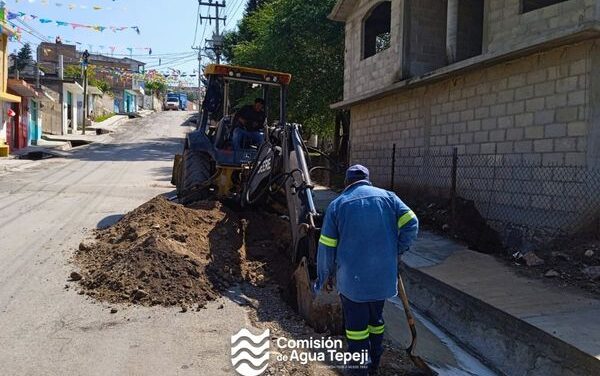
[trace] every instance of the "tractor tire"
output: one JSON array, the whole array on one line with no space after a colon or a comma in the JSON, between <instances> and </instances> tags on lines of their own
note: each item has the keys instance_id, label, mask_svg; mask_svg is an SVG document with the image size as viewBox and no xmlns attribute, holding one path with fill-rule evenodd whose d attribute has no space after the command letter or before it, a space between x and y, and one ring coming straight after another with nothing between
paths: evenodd
<instances>
[{"instance_id":1,"label":"tractor tire","mask_svg":"<svg viewBox=\"0 0 600 376\"><path fill-rule=\"evenodd\" d=\"M179 194L179 200L183 205L187 205L208 198L210 191L210 181L212 174L212 166L211 157L207 154L203 152L193 151L187 148L183 154L181 164L180 186L178 190Z\"/></svg>"}]
</instances>

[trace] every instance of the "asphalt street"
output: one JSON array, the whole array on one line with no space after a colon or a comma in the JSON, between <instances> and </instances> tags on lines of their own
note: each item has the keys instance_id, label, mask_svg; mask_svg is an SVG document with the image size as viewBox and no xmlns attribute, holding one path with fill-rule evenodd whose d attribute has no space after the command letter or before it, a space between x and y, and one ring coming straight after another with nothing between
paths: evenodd
<instances>
[{"instance_id":1,"label":"asphalt street","mask_svg":"<svg viewBox=\"0 0 600 376\"><path fill-rule=\"evenodd\" d=\"M93 144L73 151L70 157L45 160L2 175L0 187L0 375L209 375L231 374L230 355L230 335L250 325L244 308L227 299L212 303L202 312L179 313L179 308L119 306L117 314L111 314L109 306L78 294L74 283L67 282L70 272L75 269L69 260L81 240L94 228L112 223L126 212L157 195L173 191L170 180L173 156L181 147L182 138L189 128L181 125L190 113L170 112L154 114L146 118L128 121L103 144Z\"/></svg>"}]
</instances>

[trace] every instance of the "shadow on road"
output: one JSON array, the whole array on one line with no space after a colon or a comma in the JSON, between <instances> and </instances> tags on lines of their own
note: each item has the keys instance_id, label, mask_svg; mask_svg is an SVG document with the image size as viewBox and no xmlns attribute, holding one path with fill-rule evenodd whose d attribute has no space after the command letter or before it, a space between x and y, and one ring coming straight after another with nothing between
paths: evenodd
<instances>
[{"instance_id":1,"label":"shadow on road","mask_svg":"<svg viewBox=\"0 0 600 376\"><path fill-rule=\"evenodd\" d=\"M182 139L178 137L172 137L170 138L151 139L136 143L114 143L93 145L84 150L78 150L73 153L71 157L72 158L84 161L123 161L127 162L148 161L162 161L173 160L175 154L181 151L182 145Z\"/></svg>"},{"instance_id":2,"label":"shadow on road","mask_svg":"<svg viewBox=\"0 0 600 376\"><path fill-rule=\"evenodd\" d=\"M115 215L110 215L104 218L100 221L97 223L96 228L99 229L105 229L111 226L119 221L125 215L121 214L113 214Z\"/></svg>"}]
</instances>

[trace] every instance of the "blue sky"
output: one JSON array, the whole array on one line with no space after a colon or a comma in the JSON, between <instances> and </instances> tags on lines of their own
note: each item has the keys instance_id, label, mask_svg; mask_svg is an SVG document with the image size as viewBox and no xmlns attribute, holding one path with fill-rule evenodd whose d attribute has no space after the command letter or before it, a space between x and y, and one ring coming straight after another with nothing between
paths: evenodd
<instances>
[{"instance_id":1,"label":"blue sky","mask_svg":"<svg viewBox=\"0 0 600 376\"><path fill-rule=\"evenodd\" d=\"M4 0L9 11L30 14L47 19L87 25L114 26L139 26L140 36L132 29L114 32L109 30L101 32L79 28L74 30L71 26L58 26L54 23L42 23L37 19L28 19L24 22L35 30L29 30L47 37L60 35L63 41L81 42L80 49L88 49L92 44L92 51L111 55L110 45L116 47L113 55L129 55L128 47L134 48L133 57L147 63L149 69L155 68L167 72L169 67L191 74L198 64L196 54L190 47L194 41L198 4L197 0L16 0ZM226 30L234 29L242 15L247 0L227 0L225 11L227 18ZM201 37L210 38L216 24L209 25L207 21L197 27L196 45L200 43ZM22 41L31 43L34 49L41 40L24 31ZM22 46L16 42L11 42L8 49L12 52ZM202 6L199 12L205 16L208 12L208 7ZM152 56L143 48L152 48ZM100 6L102 10L94 10L92 6ZM220 17L224 8L220 8ZM158 66L160 57L162 65ZM25 29L20 23L14 22ZM214 15L213 8L210 15ZM103 50L98 46L104 46Z\"/></svg>"}]
</instances>

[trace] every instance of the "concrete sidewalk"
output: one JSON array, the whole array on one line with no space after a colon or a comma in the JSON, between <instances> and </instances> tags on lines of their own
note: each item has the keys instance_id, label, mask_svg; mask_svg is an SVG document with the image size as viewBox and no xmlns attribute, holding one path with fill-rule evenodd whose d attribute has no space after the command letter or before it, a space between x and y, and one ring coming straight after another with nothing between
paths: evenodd
<instances>
[{"instance_id":1,"label":"concrete sidewalk","mask_svg":"<svg viewBox=\"0 0 600 376\"><path fill-rule=\"evenodd\" d=\"M600 300L589 297L578 291L565 288L559 290L540 281L519 276L511 268L492 256L472 251L461 245L440 236L425 231L410 251L401 258L407 266L404 274L412 303L434 322L467 346L501 372L510 375L600 375Z\"/></svg>"},{"instance_id":2,"label":"concrete sidewalk","mask_svg":"<svg viewBox=\"0 0 600 376\"><path fill-rule=\"evenodd\" d=\"M409 252L403 255L403 278L417 321L418 338L416 352L442 374L473 375L502 374L514 376L585 375L600 375L600 300L589 297L577 290L561 289L547 285L541 280L530 279L517 275L514 270L492 256L473 251L454 241L427 231L421 231L418 239ZM400 300L393 298L385 306L386 337L407 347L410 342L410 335ZM337 194L323 187L315 187L315 203L318 209L324 211Z\"/></svg>"}]
</instances>

